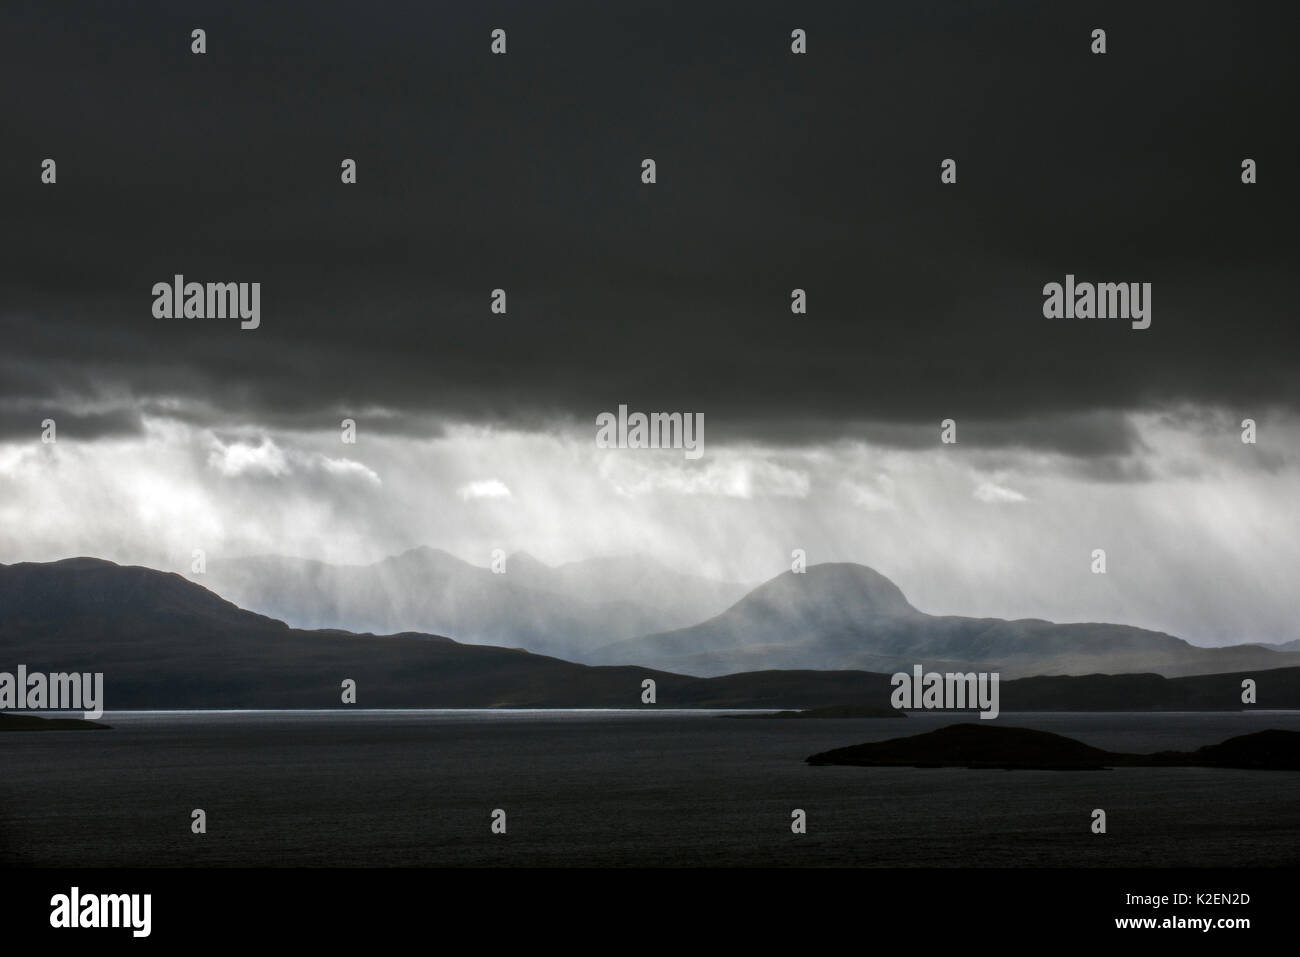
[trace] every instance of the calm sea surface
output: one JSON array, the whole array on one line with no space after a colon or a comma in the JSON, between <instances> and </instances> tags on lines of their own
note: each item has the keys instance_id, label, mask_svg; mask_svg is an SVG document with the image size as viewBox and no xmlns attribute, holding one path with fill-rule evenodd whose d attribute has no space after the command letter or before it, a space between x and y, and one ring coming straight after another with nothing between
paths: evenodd
<instances>
[{"instance_id":1,"label":"calm sea surface","mask_svg":"<svg viewBox=\"0 0 1300 957\"><path fill-rule=\"evenodd\" d=\"M916 714L904 720L730 720L699 712L399 712L108 713L111 732L0 733L0 864L47 866L536 866L561 865L938 866L1239 866L1300 864L1300 773L1191 769L1124 769L1090 772L993 771L808 767L803 758L830 748L933 730L960 718ZM1112 751L1189 749L1267 727L1300 730L1300 712L1243 714L1003 714L998 724L1051 730ZM1108 834L1089 833L1093 808L1107 811ZM807 811L808 834L790 833L791 810ZM191 810L207 811L207 835L191 834ZM507 835L490 833L491 813L506 810Z\"/></svg>"}]
</instances>

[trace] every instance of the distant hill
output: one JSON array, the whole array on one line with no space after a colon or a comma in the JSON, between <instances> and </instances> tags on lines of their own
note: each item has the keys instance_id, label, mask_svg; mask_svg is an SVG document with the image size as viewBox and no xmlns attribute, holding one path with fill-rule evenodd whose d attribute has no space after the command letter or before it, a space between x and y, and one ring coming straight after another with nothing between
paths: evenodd
<instances>
[{"instance_id":1,"label":"distant hill","mask_svg":"<svg viewBox=\"0 0 1300 957\"><path fill-rule=\"evenodd\" d=\"M516 649L462 644L445 637L410 633L380 636L328 629L307 631L243 609L176 574L81 557L58 562L0 565L0 670L103 672L106 710L185 708L341 708L340 686L345 677L357 681L359 707L641 707L642 680L655 680L658 708L740 708L781 710L849 707L877 711L890 706L890 675L856 670L774 670L699 678L634 665L593 667ZM1001 683L1001 710L1239 710L1242 676L1257 680L1260 708L1300 708L1300 667L1169 679L1156 675L1041 677Z\"/></svg>"},{"instance_id":2,"label":"distant hill","mask_svg":"<svg viewBox=\"0 0 1300 957\"><path fill-rule=\"evenodd\" d=\"M897 586L874 570L861 565L846 563L813 565L800 575L789 571L761 585L724 612L694 626L612 643L587 659L598 663L638 663L699 675L777 668L856 669L895 672L920 664L935 670L996 670L1007 678L1032 675L1148 672L1174 676L1300 665L1300 655L1255 645L1203 649L1168 634L1117 624L1093 623L1058 624L1038 619L1011 620L927 615L911 605Z\"/></svg>"},{"instance_id":3,"label":"distant hill","mask_svg":"<svg viewBox=\"0 0 1300 957\"><path fill-rule=\"evenodd\" d=\"M276 556L210 561L206 572L192 579L242 606L302 628L337 628L360 632L415 631L449 635L462 642L518 647L580 660L593 649L617 639L692 624L716 614L743 596L749 587L680 573L642 556L602 558L551 567L523 552L507 557L504 575L464 561L444 551L421 547L369 565L347 566Z\"/></svg>"},{"instance_id":4,"label":"distant hill","mask_svg":"<svg viewBox=\"0 0 1300 957\"><path fill-rule=\"evenodd\" d=\"M1239 769L1300 771L1300 731L1268 730L1240 736L1190 752L1165 751L1152 754L1135 754L1105 751L1064 736L1038 730L978 724L958 724L913 736L841 748L815 754L806 759L808 764L931 768L946 767L1053 770L1095 770L1111 767L1210 767Z\"/></svg>"},{"instance_id":5,"label":"distant hill","mask_svg":"<svg viewBox=\"0 0 1300 957\"><path fill-rule=\"evenodd\" d=\"M1289 642L1268 644L1262 646L1276 651L1289 652L1300 652L1300 638Z\"/></svg>"},{"instance_id":6,"label":"distant hill","mask_svg":"<svg viewBox=\"0 0 1300 957\"><path fill-rule=\"evenodd\" d=\"M81 557L58 562L0 565L0 659L36 671L104 672L104 706L109 710L183 708L340 708L340 686L345 677L357 681L359 707L641 707L642 680L656 680L658 708L804 708L832 704L858 704L868 695L880 701L881 676L842 672L773 673L701 679L638 667L591 667L515 649L462 644L442 636L355 634L332 629L307 631L242 609L177 574Z\"/></svg>"}]
</instances>

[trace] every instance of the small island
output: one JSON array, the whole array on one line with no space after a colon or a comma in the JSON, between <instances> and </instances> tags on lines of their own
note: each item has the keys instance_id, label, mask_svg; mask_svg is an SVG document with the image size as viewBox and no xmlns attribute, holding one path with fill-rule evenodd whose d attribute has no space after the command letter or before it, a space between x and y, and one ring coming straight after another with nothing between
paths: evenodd
<instances>
[{"instance_id":1,"label":"small island","mask_svg":"<svg viewBox=\"0 0 1300 957\"><path fill-rule=\"evenodd\" d=\"M1268 730L1239 736L1189 752L1167 751L1150 754L1131 754L1101 750L1064 736L1038 730L967 723L912 736L856 745L814 754L805 760L810 766L843 765L876 767L959 768L1021 770L1097 770L1120 767L1196 767L1300 771L1300 731Z\"/></svg>"},{"instance_id":2,"label":"small island","mask_svg":"<svg viewBox=\"0 0 1300 957\"><path fill-rule=\"evenodd\" d=\"M74 718L47 718L25 714L8 714L0 711L0 732L11 731L89 730L110 730L111 726L99 722Z\"/></svg>"}]
</instances>

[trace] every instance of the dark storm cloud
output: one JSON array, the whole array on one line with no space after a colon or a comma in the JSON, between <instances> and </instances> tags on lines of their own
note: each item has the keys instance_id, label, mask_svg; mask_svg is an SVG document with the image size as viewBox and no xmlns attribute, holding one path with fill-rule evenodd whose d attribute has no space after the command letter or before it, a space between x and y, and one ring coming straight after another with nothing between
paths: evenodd
<instances>
[{"instance_id":1,"label":"dark storm cloud","mask_svg":"<svg viewBox=\"0 0 1300 957\"><path fill-rule=\"evenodd\" d=\"M958 442L948 451L955 456L968 450L1009 449L1053 451L1084 458L1125 455L1146 450L1136 427L1128 417L1118 412L1096 411L1081 413L1071 412L1049 415L1026 414L1000 419L955 419ZM764 438L775 445L795 447L810 440L832 441L844 439L908 450L934 449L940 442L941 421L826 421L818 419L785 420L777 427L767 427Z\"/></svg>"},{"instance_id":2,"label":"dark storm cloud","mask_svg":"<svg viewBox=\"0 0 1300 957\"><path fill-rule=\"evenodd\" d=\"M205 424L333 428L348 410L384 410L375 427L427 436L443 417L538 427L554 417L584 423L615 407L704 411L713 442L739 437L791 443L860 436L904 447L932 443L941 417L972 423L961 439L976 445L1050 448L1119 463L1136 441L1119 412L1185 400L1234 408L1300 404L1294 307L1296 176L1294 13L1285 5L1000 5L707 5L670 15L657 4L505 4L484 12L423 4L212 7L140 3L62 12L41 4L5 5L0 78L8 91L0 189L6 212L0 291L6 366L5 432L24 402L116 402L124 429L135 411L164 408ZM1144 332L1115 321L1043 319L1041 286L1070 272L1093 281L1152 281L1153 324ZM193 280L262 282L262 328L244 333L236 321L153 319L151 287L178 272ZM489 30L509 30L509 54L488 55ZM959 185L938 184L939 160L958 159ZM789 54L789 30L808 29L810 54ZM1239 184L1242 157L1260 161L1260 184ZM810 315L790 315L791 288L808 289ZM509 316L488 313L492 288L508 290ZM58 186L39 185L39 161L58 160ZM1088 33L1107 28L1110 53L1090 55ZM358 160L358 186L339 184L342 158ZM208 30L208 54L189 54L191 28ZM642 186L639 162L655 157L660 182Z\"/></svg>"},{"instance_id":3,"label":"dark storm cloud","mask_svg":"<svg viewBox=\"0 0 1300 957\"><path fill-rule=\"evenodd\" d=\"M51 401L43 406L7 406L0 403L0 441L38 441L46 431L45 422L53 420L56 438L90 441L101 438L130 436L142 434L143 426L139 414L129 409L112 409L101 412L78 412Z\"/></svg>"}]
</instances>

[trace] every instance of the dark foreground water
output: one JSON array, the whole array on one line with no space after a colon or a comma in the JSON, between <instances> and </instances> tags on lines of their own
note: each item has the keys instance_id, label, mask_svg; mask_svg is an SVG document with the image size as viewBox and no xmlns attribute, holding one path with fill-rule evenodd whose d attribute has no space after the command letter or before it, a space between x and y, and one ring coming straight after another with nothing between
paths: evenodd
<instances>
[{"instance_id":1,"label":"dark foreground water","mask_svg":"<svg viewBox=\"0 0 1300 957\"><path fill-rule=\"evenodd\" d=\"M1091 772L992 771L808 767L803 758L829 748L931 730L954 722L952 716L914 715L904 720L730 720L703 713L591 712L334 712L304 713L109 713L112 732L0 733L0 864L48 866L658 865L857 866L1212 866L1300 864L1300 773L1191 769L1125 769ZM1245 714L1007 714L999 724L1045 729L1114 751L1188 749L1268 727L1300 730L1300 713ZM1094 807L1107 811L1108 834L1093 835L1089 827ZM497 807L506 810L508 834L492 835L489 816ZM808 834L791 834L791 810L807 811ZM207 811L208 834L191 834L192 809Z\"/></svg>"}]
</instances>

